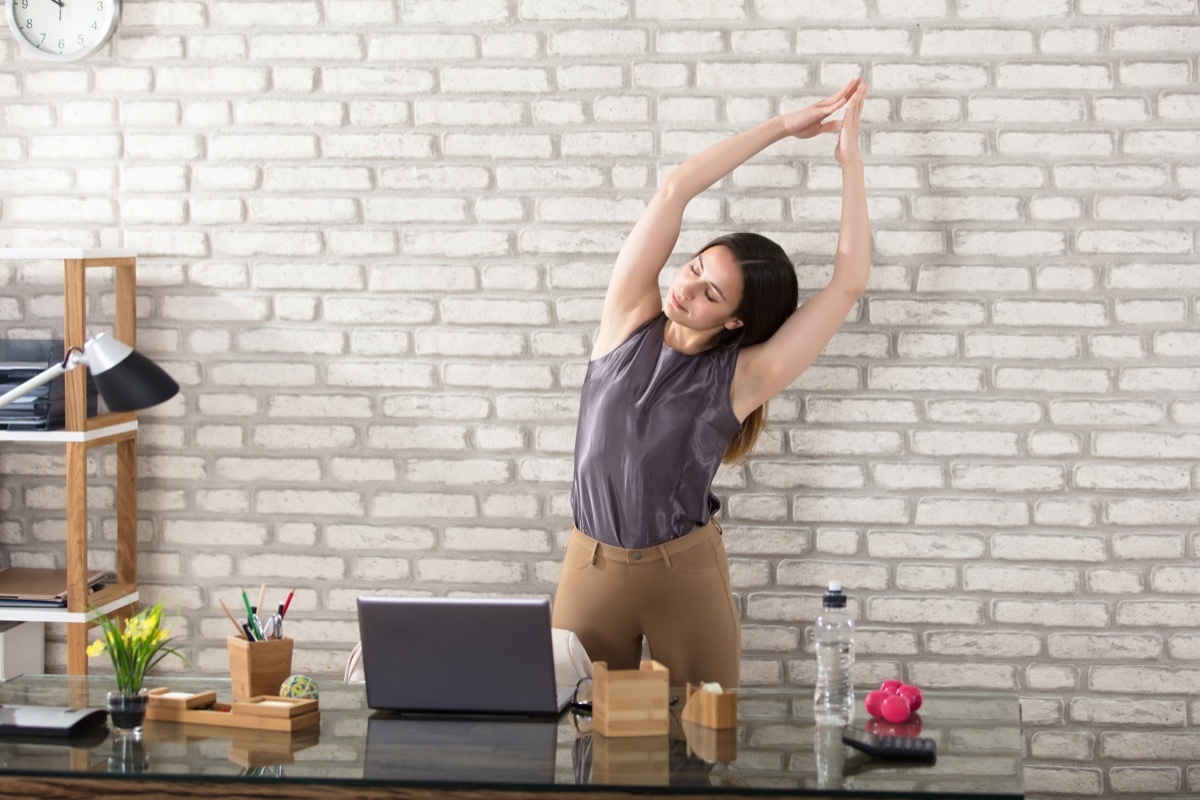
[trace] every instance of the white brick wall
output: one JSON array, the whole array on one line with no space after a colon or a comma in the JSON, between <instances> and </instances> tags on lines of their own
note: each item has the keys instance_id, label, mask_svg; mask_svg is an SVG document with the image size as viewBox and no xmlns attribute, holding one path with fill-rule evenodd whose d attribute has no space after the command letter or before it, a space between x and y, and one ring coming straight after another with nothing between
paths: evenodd
<instances>
[{"instance_id":1,"label":"white brick wall","mask_svg":"<svg viewBox=\"0 0 1200 800\"><path fill-rule=\"evenodd\" d=\"M613 254L658 182L686 155L717 137L818 97L861 72L873 89L863 122L877 262L867 294L816 366L771 405L771 426L752 460L719 473L748 683L806 685L812 674L808 630L822 582L838 575L854 595L863 676L1016 692L1025 705L1028 792L1035 797L1199 795L1200 573L1192 564L1200 547L1200 430L1199 221L1200 20L1196 0L705 0L274 0L126 0L122 27L106 51L80 64L38 63L0 41L0 246L123 245L140 250L140 343L184 384L182 397L143 416L140 500L143 596L172 604L197 667L222 672L226 627L216 599L265 580L280 593L296 583L297 669L335 675L353 639L356 593L551 595L568 520L570 458L579 384ZM745 166L688 210L680 253L730 228L775 235L796 258L806 292L828 277L836 236L840 180L827 141L784 143ZM61 453L8 445L0 455L0 564L62 564ZM61 335L60 269L53 264L0 263L3 337ZM112 454L90 458L94 563L104 567L115 522ZM102 328L113 303L110 280L93 283L89 303ZM64 668L63 633L51 629L50 666Z\"/></svg>"}]
</instances>

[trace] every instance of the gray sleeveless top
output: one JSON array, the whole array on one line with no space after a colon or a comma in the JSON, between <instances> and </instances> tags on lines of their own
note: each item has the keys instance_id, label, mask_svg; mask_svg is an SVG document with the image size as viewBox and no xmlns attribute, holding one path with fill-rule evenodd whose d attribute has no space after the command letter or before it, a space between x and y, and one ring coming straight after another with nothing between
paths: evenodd
<instances>
[{"instance_id":1,"label":"gray sleeveless top","mask_svg":"<svg viewBox=\"0 0 1200 800\"><path fill-rule=\"evenodd\" d=\"M630 549L652 547L702 527L720 506L710 487L726 447L741 427L730 405L730 391L737 355L736 348L689 355L669 348L662 339L666 318L661 314L640 327L613 351L589 363L582 390L574 459L574 476L571 499L575 526L600 542Z\"/></svg>"}]
</instances>

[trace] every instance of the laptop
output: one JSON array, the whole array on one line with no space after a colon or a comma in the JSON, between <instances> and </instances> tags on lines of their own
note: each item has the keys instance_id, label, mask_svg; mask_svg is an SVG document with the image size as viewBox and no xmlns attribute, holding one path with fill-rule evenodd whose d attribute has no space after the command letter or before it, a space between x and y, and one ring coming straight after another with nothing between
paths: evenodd
<instances>
[{"instance_id":1,"label":"laptop","mask_svg":"<svg viewBox=\"0 0 1200 800\"><path fill-rule=\"evenodd\" d=\"M371 709L426 714L557 716L566 708L574 687L556 688L549 603L548 599L419 598L360 596L357 601L367 704Z\"/></svg>"}]
</instances>

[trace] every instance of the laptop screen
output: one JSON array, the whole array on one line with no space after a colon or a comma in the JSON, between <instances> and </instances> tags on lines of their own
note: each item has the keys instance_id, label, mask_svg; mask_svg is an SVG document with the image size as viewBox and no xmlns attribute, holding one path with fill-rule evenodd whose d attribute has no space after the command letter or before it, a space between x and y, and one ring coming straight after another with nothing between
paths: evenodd
<instances>
[{"instance_id":1,"label":"laptop screen","mask_svg":"<svg viewBox=\"0 0 1200 800\"><path fill-rule=\"evenodd\" d=\"M430 713L465 713L534 715L559 713L561 706L555 684L549 600L543 599L413 598L364 596L357 599L368 705L374 709Z\"/></svg>"}]
</instances>

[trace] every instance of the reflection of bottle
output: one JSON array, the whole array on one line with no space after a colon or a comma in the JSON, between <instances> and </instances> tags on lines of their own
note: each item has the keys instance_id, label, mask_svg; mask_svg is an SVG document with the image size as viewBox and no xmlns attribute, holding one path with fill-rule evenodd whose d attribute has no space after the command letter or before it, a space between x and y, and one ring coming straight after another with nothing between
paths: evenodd
<instances>
[{"instance_id":1,"label":"reflection of bottle","mask_svg":"<svg viewBox=\"0 0 1200 800\"><path fill-rule=\"evenodd\" d=\"M844 759L845 755L844 748L841 738L843 727L838 724L819 724L816 728L816 734L814 740L814 750L816 759L817 789L840 789L842 784Z\"/></svg>"},{"instance_id":2,"label":"reflection of bottle","mask_svg":"<svg viewBox=\"0 0 1200 800\"><path fill-rule=\"evenodd\" d=\"M840 581L830 580L828 592L823 595L823 610L816 620L814 632L817 667L816 688L814 698L814 717L819 724L847 724L854 718L853 664L854 660L853 624L846 609L846 596L842 593Z\"/></svg>"}]
</instances>

